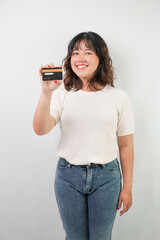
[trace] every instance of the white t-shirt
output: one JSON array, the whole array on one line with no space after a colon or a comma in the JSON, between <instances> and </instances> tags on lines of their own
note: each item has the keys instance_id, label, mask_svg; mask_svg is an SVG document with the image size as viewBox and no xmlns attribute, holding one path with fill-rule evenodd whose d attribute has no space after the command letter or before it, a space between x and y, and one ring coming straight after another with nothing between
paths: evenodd
<instances>
[{"instance_id":1,"label":"white t-shirt","mask_svg":"<svg viewBox=\"0 0 160 240\"><path fill-rule=\"evenodd\" d=\"M134 124L132 108L128 95L124 90L108 85L104 87L101 91L91 92L80 90L76 92L74 90L68 91L64 87L60 87L53 92L50 108L50 112L56 121L56 125L59 121L61 132L61 137L56 150L56 155L65 159L72 164L81 165L92 163L103 164L110 162L118 157L118 151L117 136L121 136L131 134L134 132Z\"/></svg>"}]
</instances>

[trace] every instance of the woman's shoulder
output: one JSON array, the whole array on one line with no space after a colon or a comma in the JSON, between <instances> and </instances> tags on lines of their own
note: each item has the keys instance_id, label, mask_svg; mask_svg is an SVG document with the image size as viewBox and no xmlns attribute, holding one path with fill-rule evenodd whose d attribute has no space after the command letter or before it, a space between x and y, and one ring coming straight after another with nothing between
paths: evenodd
<instances>
[{"instance_id":1,"label":"woman's shoulder","mask_svg":"<svg viewBox=\"0 0 160 240\"><path fill-rule=\"evenodd\" d=\"M107 89L113 96L117 97L122 98L128 95L126 91L118 87L113 87L109 85L107 85L106 87L106 91Z\"/></svg>"}]
</instances>

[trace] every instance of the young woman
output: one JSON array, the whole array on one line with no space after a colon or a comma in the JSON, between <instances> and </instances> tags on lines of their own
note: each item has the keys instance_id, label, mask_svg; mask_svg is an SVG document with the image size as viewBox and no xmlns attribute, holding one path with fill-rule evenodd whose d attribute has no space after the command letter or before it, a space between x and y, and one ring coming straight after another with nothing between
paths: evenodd
<instances>
[{"instance_id":1,"label":"young woman","mask_svg":"<svg viewBox=\"0 0 160 240\"><path fill-rule=\"evenodd\" d=\"M43 82L41 70L43 66L39 69L41 79L42 89L40 99L35 114L33 122L34 131L39 135L47 134L59 121L61 132L61 138L57 148L58 161L56 171L54 186L57 203L64 230L66 235L66 240L111 240L112 230L117 210L123 207L120 213L121 217L132 206L132 193L133 163L134 159L133 140L134 124L131 104L128 96L125 91L115 87L113 82L114 76L112 63L106 43L97 33L91 32L82 32L75 36L70 42L68 48L68 53L64 61L64 88L59 88L62 83L62 80ZM122 187L121 178L120 164L122 169L123 183ZM54 64L45 64L45 67L53 67ZM117 160L119 151L120 162Z\"/></svg>"}]
</instances>

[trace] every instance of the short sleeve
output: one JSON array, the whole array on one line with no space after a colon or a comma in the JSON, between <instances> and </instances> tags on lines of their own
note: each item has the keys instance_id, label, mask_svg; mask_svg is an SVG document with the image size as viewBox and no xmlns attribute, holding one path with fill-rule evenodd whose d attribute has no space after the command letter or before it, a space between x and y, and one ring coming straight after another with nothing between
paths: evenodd
<instances>
[{"instance_id":1,"label":"short sleeve","mask_svg":"<svg viewBox=\"0 0 160 240\"><path fill-rule=\"evenodd\" d=\"M134 124L133 113L131 103L129 98L127 94L124 91L124 95L122 99L119 103L118 117L117 128L117 133L116 131L117 136L122 136L134 133Z\"/></svg>"},{"instance_id":2,"label":"short sleeve","mask_svg":"<svg viewBox=\"0 0 160 240\"><path fill-rule=\"evenodd\" d=\"M56 125L60 120L62 111L61 96L60 91L62 90L59 88L57 89L53 92L50 106L50 113L55 119L56 121Z\"/></svg>"}]
</instances>

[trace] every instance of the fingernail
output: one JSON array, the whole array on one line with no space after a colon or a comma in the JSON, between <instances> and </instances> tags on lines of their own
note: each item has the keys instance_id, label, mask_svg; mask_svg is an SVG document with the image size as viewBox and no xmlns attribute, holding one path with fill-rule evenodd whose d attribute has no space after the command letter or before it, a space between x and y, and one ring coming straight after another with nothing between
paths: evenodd
<instances>
[{"instance_id":1,"label":"fingernail","mask_svg":"<svg viewBox=\"0 0 160 240\"><path fill-rule=\"evenodd\" d=\"M53 81L56 83L57 83L57 80Z\"/></svg>"},{"instance_id":2,"label":"fingernail","mask_svg":"<svg viewBox=\"0 0 160 240\"><path fill-rule=\"evenodd\" d=\"M117 210L121 209L119 208L118 206Z\"/></svg>"}]
</instances>

